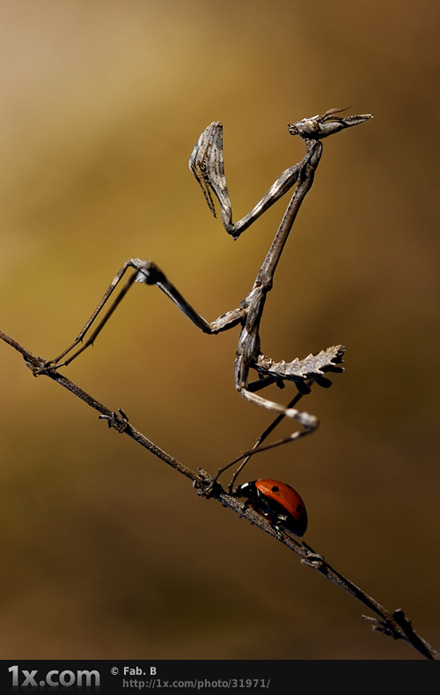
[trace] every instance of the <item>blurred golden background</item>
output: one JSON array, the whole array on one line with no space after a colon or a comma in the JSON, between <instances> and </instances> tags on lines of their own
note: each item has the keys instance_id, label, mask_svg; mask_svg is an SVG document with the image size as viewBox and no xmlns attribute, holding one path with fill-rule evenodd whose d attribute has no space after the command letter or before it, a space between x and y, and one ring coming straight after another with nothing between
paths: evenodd
<instances>
[{"instance_id":1,"label":"blurred golden background","mask_svg":"<svg viewBox=\"0 0 440 695\"><path fill-rule=\"evenodd\" d=\"M288 200L280 202L235 243L211 215L186 164L199 134L214 119L224 123L226 173L236 221L248 212L283 170L303 158L303 142L288 135L286 123L354 103L350 113L373 112L375 120L324 141L324 157L278 268L262 322L262 349L273 358L290 360L338 343L346 344L346 370L329 390L315 389L303 406L320 418L323 427L312 437L255 458L240 481L273 476L300 490L310 512L306 542L389 609L403 608L423 637L440 649L438 510L439 317L438 148L439 9L435 3L400 1L305 3L295 0L202 2L197 0L39 2L6 0L0 9L1 293L0 328L37 354L51 359L74 338L123 261L134 256L153 259L208 321L237 306L249 291ZM98 420L95 413L46 378L34 379L14 350L1 343L0 654L2 658L303 659L421 659L409 646L374 633L361 619L362 606L300 563L297 557L215 503L198 499L187 480ZM233 365L238 329L213 338L200 333L157 289L136 286L90 350L64 371L66 375L113 410L122 407L139 430L188 466L213 471L250 446L272 417L242 400L234 390Z\"/></svg>"}]
</instances>

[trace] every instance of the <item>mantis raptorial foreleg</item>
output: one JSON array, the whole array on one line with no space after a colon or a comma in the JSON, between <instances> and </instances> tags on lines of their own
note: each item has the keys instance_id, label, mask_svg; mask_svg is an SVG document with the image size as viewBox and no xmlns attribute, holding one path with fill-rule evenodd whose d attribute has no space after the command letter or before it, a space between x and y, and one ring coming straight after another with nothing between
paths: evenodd
<instances>
[{"instance_id":1,"label":"mantis raptorial foreleg","mask_svg":"<svg viewBox=\"0 0 440 695\"><path fill-rule=\"evenodd\" d=\"M300 170L300 165L296 165L284 171L276 180L268 191L249 213L236 223L232 223L232 208L224 172L223 149L223 124L215 120L204 130L194 148L189 161L189 167L201 188L209 208L215 217L216 213L211 191L215 194L221 206L222 220L225 229L235 240L257 219L288 191L296 183Z\"/></svg>"},{"instance_id":2,"label":"mantis raptorial foreleg","mask_svg":"<svg viewBox=\"0 0 440 695\"><path fill-rule=\"evenodd\" d=\"M221 208L222 222L226 231L235 239L286 193L290 190L297 180L304 162L299 163L285 170L275 181L260 201L256 204L252 210L236 223L232 223L232 207L225 177L223 151L223 126L221 122L215 120L203 131L193 149L189 162L189 167L201 188L207 204L212 213L216 217L215 205L211 192L216 196ZM342 130L362 123L371 118L371 114L350 116L342 118L335 115L347 109L331 109L321 116L317 116L294 123L288 125L289 134L299 135L304 139L309 141L322 139Z\"/></svg>"}]
</instances>

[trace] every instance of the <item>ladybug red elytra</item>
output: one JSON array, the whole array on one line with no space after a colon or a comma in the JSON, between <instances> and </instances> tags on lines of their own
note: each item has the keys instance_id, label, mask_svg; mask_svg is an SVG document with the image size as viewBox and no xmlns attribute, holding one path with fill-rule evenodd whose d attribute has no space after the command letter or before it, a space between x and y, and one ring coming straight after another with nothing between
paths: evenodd
<instances>
[{"instance_id":1,"label":"ladybug red elytra","mask_svg":"<svg viewBox=\"0 0 440 695\"><path fill-rule=\"evenodd\" d=\"M235 489L234 495L248 498L253 508L258 512L269 519L275 527L280 527L298 536L303 536L307 527L307 514L304 502L298 493L289 485L280 481L269 479L260 479L242 484Z\"/></svg>"}]
</instances>

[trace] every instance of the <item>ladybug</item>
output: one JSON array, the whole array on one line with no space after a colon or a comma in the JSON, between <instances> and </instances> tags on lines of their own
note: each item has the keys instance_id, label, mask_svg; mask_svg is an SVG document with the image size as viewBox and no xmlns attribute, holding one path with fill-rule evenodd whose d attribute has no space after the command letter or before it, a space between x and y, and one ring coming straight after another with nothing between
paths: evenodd
<instances>
[{"instance_id":1,"label":"ladybug","mask_svg":"<svg viewBox=\"0 0 440 695\"><path fill-rule=\"evenodd\" d=\"M282 528L297 536L303 536L307 527L307 514L304 502L298 493L289 485L280 481L269 479L261 479L244 483L236 488L234 495L241 497L246 497L255 510L270 520L276 529Z\"/></svg>"}]
</instances>

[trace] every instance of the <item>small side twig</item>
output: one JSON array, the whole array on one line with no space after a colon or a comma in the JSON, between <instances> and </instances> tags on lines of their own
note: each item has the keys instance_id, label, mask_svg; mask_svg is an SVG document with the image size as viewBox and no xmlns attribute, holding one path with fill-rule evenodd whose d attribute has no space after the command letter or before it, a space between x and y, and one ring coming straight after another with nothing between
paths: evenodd
<instances>
[{"instance_id":1,"label":"small side twig","mask_svg":"<svg viewBox=\"0 0 440 695\"><path fill-rule=\"evenodd\" d=\"M371 622L373 629L395 639L403 639L428 660L440 660L440 654L423 639L414 629L411 622L400 608L391 612L330 565L323 556L304 542L299 542L289 535L273 527L265 518L243 502L226 491L212 476L201 470L197 473L170 455L152 442L132 425L122 410L117 413L108 408L67 378L59 373L56 368L48 368L47 361L34 355L5 333L0 330L0 338L20 353L23 357L27 366L34 374L47 376L98 412L101 419L105 419L110 427L128 436L164 462L191 480L197 492L202 497L209 488L209 499L214 499L238 514L245 519L300 556L302 564L315 570L338 586L364 605L377 617L363 616L365 620Z\"/></svg>"}]
</instances>

